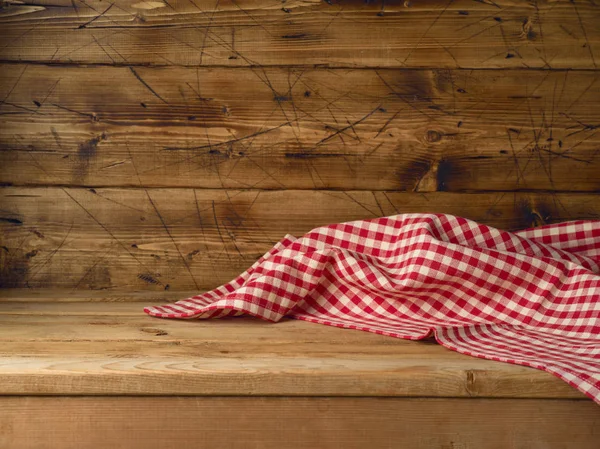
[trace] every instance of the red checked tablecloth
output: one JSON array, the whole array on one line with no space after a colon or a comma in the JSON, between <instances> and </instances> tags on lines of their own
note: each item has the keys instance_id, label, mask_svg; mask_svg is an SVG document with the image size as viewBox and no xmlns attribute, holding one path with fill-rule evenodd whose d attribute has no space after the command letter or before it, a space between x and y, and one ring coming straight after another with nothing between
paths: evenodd
<instances>
[{"instance_id":1,"label":"red checked tablecloth","mask_svg":"<svg viewBox=\"0 0 600 449\"><path fill-rule=\"evenodd\" d=\"M175 303L143 309L150 315L166 318L217 318L247 314L275 322L286 316L317 323L372 332L393 337L416 340L433 335L444 346L467 355L533 367L553 373L600 404L600 221L573 221L510 233L454 216L439 214L402 214L394 216L335 224L314 229L300 238L287 235L236 279L213 290Z\"/></svg>"}]
</instances>

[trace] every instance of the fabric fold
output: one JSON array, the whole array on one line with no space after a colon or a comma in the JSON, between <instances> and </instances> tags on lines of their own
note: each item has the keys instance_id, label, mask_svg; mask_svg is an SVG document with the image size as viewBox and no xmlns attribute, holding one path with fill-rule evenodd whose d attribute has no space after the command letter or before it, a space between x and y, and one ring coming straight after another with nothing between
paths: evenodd
<instances>
[{"instance_id":1,"label":"fabric fold","mask_svg":"<svg viewBox=\"0 0 600 449\"><path fill-rule=\"evenodd\" d=\"M393 337L417 340L434 334L437 341L450 349L477 357L528 366L552 373L600 403L600 221L573 221L514 232L503 231L464 218L442 214L400 214L392 216L334 224L316 228L299 238L287 235L243 273L231 281L208 292L166 305L145 308L145 313L162 318L202 319L249 315L275 322L286 316L326 325L372 332Z\"/></svg>"}]
</instances>

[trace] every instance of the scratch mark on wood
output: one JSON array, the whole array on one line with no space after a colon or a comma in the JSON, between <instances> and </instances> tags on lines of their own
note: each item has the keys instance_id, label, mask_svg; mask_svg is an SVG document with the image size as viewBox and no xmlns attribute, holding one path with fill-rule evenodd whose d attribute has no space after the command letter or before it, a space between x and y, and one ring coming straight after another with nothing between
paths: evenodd
<instances>
[{"instance_id":1,"label":"scratch mark on wood","mask_svg":"<svg viewBox=\"0 0 600 449\"><path fill-rule=\"evenodd\" d=\"M569 30L561 24L559 24L559 27L568 35L574 39L576 39L577 41L578 38L573 32Z\"/></svg>"},{"instance_id":2,"label":"scratch mark on wood","mask_svg":"<svg viewBox=\"0 0 600 449\"><path fill-rule=\"evenodd\" d=\"M235 0L231 0L234 5L241 11L251 19L258 26L270 36L273 37L273 35L258 21L249 13L244 9L239 6ZM288 12L290 11L285 11Z\"/></svg>"},{"instance_id":3,"label":"scratch mark on wood","mask_svg":"<svg viewBox=\"0 0 600 449\"><path fill-rule=\"evenodd\" d=\"M146 83L142 77L138 74L132 66L128 67L132 74L156 97L166 104L170 104L160 96L150 85Z\"/></svg>"},{"instance_id":4,"label":"scratch mark on wood","mask_svg":"<svg viewBox=\"0 0 600 449\"><path fill-rule=\"evenodd\" d=\"M57 128L51 127L51 132L56 143L59 149L63 150L63 148L61 144L60 137L56 129Z\"/></svg>"},{"instance_id":5,"label":"scratch mark on wood","mask_svg":"<svg viewBox=\"0 0 600 449\"><path fill-rule=\"evenodd\" d=\"M442 10L438 15L432 22L421 36L414 47L413 46L407 55L402 62L403 65L406 65L407 60L408 60L415 50L417 50L421 43L424 38L441 17L447 10L451 4L452 4L453 0L449 0L448 2Z\"/></svg>"},{"instance_id":6,"label":"scratch mark on wood","mask_svg":"<svg viewBox=\"0 0 600 449\"><path fill-rule=\"evenodd\" d=\"M127 161L125 160L123 161L118 161L110 164L100 168L102 169L100 170L112 168L125 164Z\"/></svg>"},{"instance_id":7,"label":"scratch mark on wood","mask_svg":"<svg viewBox=\"0 0 600 449\"><path fill-rule=\"evenodd\" d=\"M259 131L255 133L245 136L237 138L211 145L210 144L198 146L186 147L165 147L162 149L166 151L189 150L195 150L210 149L217 148L223 146L228 146L235 143L250 139L259 135L266 134L281 128L288 125L287 122L265 130ZM193 156L191 159L196 156Z\"/></svg>"},{"instance_id":8,"label":"scratch mark on wood","mask_svg":"<svg viewBox=\"0 0 600 449\"><path fill-rule=\"evenodd\" d=\"M379 209L380 213L382 217L386 215L383 209L376 196L374 191L371 191L371 193Z\"/></svg>"},{"instance_id":9,"label":"scratch mark on wood","mask_svg":"<svg viewBox=\"0 0 600 449\"><path fill-rule=\"evenodd\" d=\"M230 231L228 227L223 222L223 226L227 232L230 238L231 242L242 260L246 259L242 253L237 245L235 235L234 233Z\"/></svg>"},{"instance_id":10,"label":"scratch mark on wood","mask_svg":"<svg viewBox=\"0 0 600 449\"><path fill-rule=\"evenodd\" d=\"M218 221L215 208L215 202L216 201L212 200L212 209L214 221L220 238L222 242L224 250L226 253L229 260L231 260L227 247L225 240L223 237Z\"/></svg>"},{"instance_id":11,"label":"scratch mark on wood","mask_svg":"<svg viewBox=\"0 0 600 449\"><path fill-rule=\"evenodd\" d=\"M162 225L174 246L180 257L189 274L197 289L201 289L200 288L192 272L190 267L182 253L180 249L164 219L158 208L152 199L146 187L144 187L141 181L138 170L130 151L129 147L127 147L132 165L136 174L138 181L140 187L144 189L146 196L153 208Z\"/></svg>"},{"instance_id":12,"label":"scratch mark on wood","mask_svg":"<svg viewBox=\"0 0 600 449\"><path fill-rule=\"evenodd\" d=\"M114 240L141 266L147 270L147 268L144 263L139 260L122 241L115 236L106 226L102 223L78 201L68 192L65 188L61 187L61 190L78 206L97 224Z\"/></svg>"},{"instance_id":13,"label":"scratch mark on wood","mask_svg":"<svg viewBox=\"0 0 600 449\"><path fill-rule=\"evenodd\" d=\"M568 107L565 112L569 112L575 104L577 104L582 97L592 88L594 84L598 81L599 77L594 77L590 83L573 101Z\"/></svg>"},{"instance_id":14,"label":"scratch mark on wood","mask_svg":"<svg viewBox=\"0 0 600 449\"><path fill-rule=\"evenodd\" d=\"M36 106L36 110L30 116L30 117L35 114L37 114L39 109L43 106L48 98L52 95L62 78L59 78L52 86L44 97L41 102L33 101Z\"/></svg>"},{"instance_id":15,"label":"scratch mark on wood","mask_svg":"<svg viewBox=\"0 0 600 449\"><path fill-rule=\"evenodd\" d=\"M524 176L523 172L520 167L518 157L517 159L517 154L515 150L509 130L506 131L506 132L512 152L513 159L514 161L517 174L517 185L520 185L522 179L523 180L524 180Z\"/></svg>"},{"instance_id":16,"label":"scratch mark on wood","mask_svg":"<svg viewBox=\"0 0 600 449\"><path fill-rule=\"evenodd\" d=\"M399 214L400 213L396 206L395 205L390 199L385 191L382 191L383 196L385 197L396 213L397 214Z\"/></svg>"},{"instance_id":17,"label":"scratch mark on wood","mask_svg":"<svg viewBox=\"0 0 600 449\"><path fill-rule=\"evenodd\" d=\"M71 0L71 4L73 9L74 10L77 17L79 18L79 12L77 7L75 3L75 0Z\"/></svg>"},{"instance_id":18,"label":"scratch mark on wood","mask_svg":"<svg viewBox=\"0 0 600 449\"><path fill-rule=\"evenodd\" d=\"M213 273L216 273L213 257L212 257L208 246L204 223L199 206L196 191L196 189L192 189L193 191L194 201L200 228L201 230L207 257L210 263L211 268L213 271Z\"/></svg>"},{"instance_id":19,"label":"scratch mark on wood","mask_svg":"<svg viewBox=\"0 0 600 449\"><path fill-rule=\"evenodd\" d=\"M374 139L378 138L378 137L397 116L402 110L398 110L393 116L387 120L377 133L374 138Z\"/></svg>"},{"instance_id":20,"label":"scratch mark on wood","mask_svg":"<svg viewBox=\"0 0 600 449\"><path fill-rule=\"evenodd\" d=\"M584 26L575 0L570 0L571 5L572 4L578 19L582 33L584 37L589 54L593 64L594 68L597 68L597 66L593 52L588 38L586 30Z\"/></svg>"},{"instance_id":21,"label":"scratch mark on wood","mask_svg":"<svg viewBox=\"0 0 600 449\"><path fill-rule=\"evenodd\" d=\"M37 268L37 270L33 273L28 276L28 282L32 281L51 260L63 247L72 230L74 226L74 223L72 223L61 242L48 256L44 261L32 268Z\"/></svg>"},{"instance_id":22,"label":"scratch mark on wood","mask_svg":"<svg viewBox=\"0 0 600 449\"><path fill-rule=\"evenodd\" d=\"M496 8L501 9L501 7L496 3L492 0L472 0L475 2L484 4L496 7Z\"/></svg>"},{"instance_id":23,"label":"scratch mark on wood","mask_svg":"<svg viewBox=\"0 0 600 449\"><path fill-rule=\"evenodd\" d=\"M381 75L377 69L375 69L375 73L384 85L388 87L393 95L398 98L402 101L408 106L422 115L423 115L434 122L438 123L435 117L433 117L424 112L409 101L401 94L394 89L392 87Z\"/></svg>"},{"instance_id":24,"label":"scratch mark on wood","mask_svg":"<svg viewBox=\"0 0 600 449\"><path fill-rule=\"evenodd\" d=\"M23 69L15 82L9 91L5 96L1 102L0 100L0 105L4 104L8 99L21 80L25 72L29 66L30 65L26 65Z\"/></svg>"},{"instance_id":25,"label":"scratch mark on wood","mask_svg":"<svg viewBox=\"0 0 600 449\"><path fill-rule=\"evenodd\" d=\"M334 137L347 130L352 128L357 125L363 122L373 115L376 112L381 110L381 105L378 106L361 118L351 123L347 126L338 130L326 137L320 140L314 147L315 149L321 145Z\"/></svg>"},{"instance_id":26,"label":"scratch mark on wood","mask_svg":"<svg viewBox=\"0 0 600 449\"><path fill-rule=\"evenodd\" d=\"M97 267L100 263L104 261L109 253L113 250L113 246L111 245L107 251L103 253L103 255L95 260L93 264L90 267L80 278L76 284L74 285L73 290L77 290L86 277Z\"/></svg>"},{"instance_id":27,"label":"scratch mark on wood","mask_svg":"<svg viewBox=\"0 0 600 449\"><path fill-rule=\"evenodd\" d=\"M81 29L85 28L89 25L103 16L114 6L114 3L112 3L100 14L87 22L78 26L77 29Z\"/></svg>"},{"instance_id":28,"label":"scratch mark on wood","mask_svg":"<svg viewBox=\"0 0 600 449\"><path fill-rule=\"evenodd\" d=\"M49 104L53 106L60 109L65 110L69 112L83 116L89 117L93 121L97 121L97 117L93 114L88 113L84 113L70 108L65 107L55 103L51 103Z\"/></svg>"},{"instance_id":29,"label":"scratch mark on wood","mask_svg":"<svg viewBox=\"0 0 600 449\"><path fill-rule=\"evenodd\" d=\"M145 211L121 202L117 201L113 199L103 195L103 194L98 192L94 189L89 189L90 192L103 199L104 200L120 206L134 211L143 214Z\"/></svg>"},{"instance_id":30,"label":"scratch mark on wood","mask_svg":"<svg viewBox=\"0 0 600 449\"><path fill-rule=\"evenodd\" d=\"M375 217L379 215L375 212L374 212L368 208L361 202L357 200L353 197L346 191L342 191L343 195L350 199L352 202L358 205L363 209L367 211L370 214Z\"/></svg>"},{"instance_id":31,"label":"scratch mark on wood","mask_svg":"<svg viewBox=\"0 0 600 449\"><path fill-rule=\"evenodd\" d=\"M112 62L114 65L116 62L112 56L108 53L102 44L100 44L100 43L93 33L91 33L91 35L97 45L108 57Z\"/></svg>"},{"instance_id":32,"label":"scratch mark on wood","mask_svg":"<svg viewBox=\"0 0 600 449\"><path fill-rule=\"evenodd\" d=\"M71 233L73 229L73 224L72 222L70 227L62 240L57 247L53 249L43 261L32 267L33 268L37 268L35 272L30 274L27 278L28 283L32 281L52 259L64 246L67 239Z\"/></svg>"}]
</instances>

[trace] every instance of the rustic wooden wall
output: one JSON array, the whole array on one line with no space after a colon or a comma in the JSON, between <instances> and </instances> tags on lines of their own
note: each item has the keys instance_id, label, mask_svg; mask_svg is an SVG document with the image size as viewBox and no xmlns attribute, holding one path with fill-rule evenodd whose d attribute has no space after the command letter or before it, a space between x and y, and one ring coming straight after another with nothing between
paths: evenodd
<instances>
[{"instance_id":1,"label":"rustic wooden wall","mask_svg":"<svg viewBox=\"0 0 600 449\"><path fill-rule=\"evenodd\" d=\"M600 71L600 4L593 0L528 1L506 0L41 0L0 1L0 285L4 287L155 290L204 289L226 282L252 263L286 233L301 234L318 225L404 212L450 212L509 230L567 220L600 218Z\"/></svg>"}]
</instances>

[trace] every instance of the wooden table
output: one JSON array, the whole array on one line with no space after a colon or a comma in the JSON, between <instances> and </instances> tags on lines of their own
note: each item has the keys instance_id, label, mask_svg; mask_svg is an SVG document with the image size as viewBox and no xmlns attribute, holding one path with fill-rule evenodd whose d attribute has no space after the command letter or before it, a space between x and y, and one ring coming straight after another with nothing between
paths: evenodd
<instances>
[{"instance_id":1,"label":"wooden table","mask_svg":"<svg viewBox=\"0 0 600 449\"><path fill-rule=\"evenodd\" d=\"M446 349L431 340L413 342L352 330L346 330L287 319L276 324L249 318L203 321L163 320L146 316L141 309L151 300L153 304L178 298L183 294L79 292L1 291L0 296L0 447L13 448L236 448L249 447L272 448L483 448L596 448L600 437L600 407L550 374L533 369L469 357Z\"/></svg>"}]
</instances>

